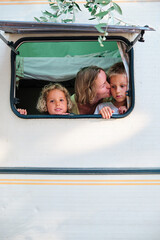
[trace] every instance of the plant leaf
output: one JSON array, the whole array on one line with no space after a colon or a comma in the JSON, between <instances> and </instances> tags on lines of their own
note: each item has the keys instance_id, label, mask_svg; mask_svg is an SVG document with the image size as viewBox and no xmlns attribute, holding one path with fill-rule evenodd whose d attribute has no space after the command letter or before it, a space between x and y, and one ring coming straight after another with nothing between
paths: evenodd
<instances>
[{"instance_id":1,"label":"plant leaf","mask_svg":"<svg viewBox=\"0 0 160 240\"><path fill-rule=\"evenodd\" d=\"M101 28L106 27L106 24L105 23L101 23L97 25L95 25L95 27L100 33L104 33L106 31Z\"/></svg>"},{"instance_id":2,"label":"plant leaf","mask_svg":"<svg viewBox=\"0 0 160 240\"><path fill-rule=\"evenodd\" d=\"M103 18L104 16L108 14L108 9L107 11L100 12L94 16L98 17Z\"/></svg>"},{"instance_id":3,"label":"plant leaf","mask_svg":"<svg viewBox=\"0 0 160 240\"><path fill-rule=\"evenodd\" d=\"M38 22L40 22L40 20L36 17L33 18Z\"/></svg>"},{"instance_id":4,"label":"plant leaf","mask_svg":"<svg viewBox=\"0 0 160 240\"><path fill-rule=\"evenodd\" d=\"M44 15L51 17L53 16L53 14L47 11L43 12Z\"/></svg>"},{"instance_id":5,"label":"plant leaf","mask_svg":"<svg viewBox=\"0 0 160 240\"><path fill-rule=\"evenodd\" d=\"M79 11L82 11L79 5L75 2L75 4Z\"/></svg>"},{"instance_id":6,"label":"plant leaf","mask_svg":"<svg viewBox=\"0 0 160 240\"><path fill-rule=\"evenodd\" d=\"M91 11L91 16L94 15L95 15L96 11L96 9L93 9L92 13Z\"/></svg>"},{"instance_id":7,"label":"plant leaf","mask_svg":"<svg viewBox=\"0 0 160 240\"><path fill-rule=\"evenodd\" d=\"M40 19L44 22L48 22L48 19L45 17L40 17Z\"/></svg>"},{"instance_id":8,"label":"plant leaf","mask_svg":"<svg viewBox=\"0 0 160 240\"><path fill-rule=\"evenodd\" d=\"M114 10L114 9L113 5L112 7L110 7L107 11L101 12L95 15L96 17L100 17L101 19L105 16L110 12Z\"/></svg>"},{"instance_id":9,"label":"plant leaf","mask_svg":"<svg viewBox=\"0 0 160 240\"><path fill-rule=\"evenodd\" d=\"M64 23L71 22L72 22L72 19L64 19L63 21Z\"/></svg>"},{"instance_id":10,"label":"plant leaf","mask_svg":"<svg viewBox=\"0 0 160 240\"><path fill-rule=\"evenodd\" d=\"M88 10L90 11L88 12L90 12L94 11L93 10L90 6Z\"/></svg>"},{"instance_id":11,"label":"plant leaf","mask_svg":"<svg viewBox=\"0 0 160 240\"><path fill-rule=\"evenodd\" d=\"M92 18L88 19L90 20L93 20L97 18L94 17Z\"/></svg>"},{"instance_id":12,"label":"plant leaf","mask_svg":"<svg viewBox=\"0 0 160 240\"><path fill-rule=\"evenodd\" d=\"M112 2L115 10L121 15L122 15L122 10L119 5L114 2Z\"/></svg>"}]
</instances>

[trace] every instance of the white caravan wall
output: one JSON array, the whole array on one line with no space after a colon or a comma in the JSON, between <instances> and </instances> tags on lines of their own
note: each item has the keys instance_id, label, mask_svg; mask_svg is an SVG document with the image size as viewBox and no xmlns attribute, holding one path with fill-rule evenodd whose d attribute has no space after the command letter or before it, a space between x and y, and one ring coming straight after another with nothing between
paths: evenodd
<instances>
[{"instance_id":1,"label":"white caravan wall","mask_svg":"<svg viewBox=\"0 0 160 240\"><path fill-rule=\"evenodd\" d=\"M142 26L146 24L156 29L156 32L146 32L144 36L145 43L137 43L134 48L135 58L135 107L132 113L127 117L123 119L113 119L109 120L97 119L78 119L74 120L52 119L28 120L20 119L11 112L9 98L11 72L10 74L10 50L1 40L0 44L0 58L4 60L1 63L1 82L0 95L1 99L0 110L1 114L0 143L1 143L0 162L1 166L37 166L60 167L160 167L160 151L159 147L160 137L160 123L159 102L159 89L160 85L158 64L160 59L160 50L159 46L160 32L158 21L160 6L160 2L143 2L137 3L129 2L120 4L124 12L125 18ZM1 15L1 19L20 20L32 20L33 16L38 14L40 5L32 6L32 10L27 18L30 5L10 6L6 6L0 5ZM20 35L16 36L5 34L8 39L14 41L20 37ZM44 10L48 5L43 5ZM34 13L35 8L38 13Z\"/></svg>"},{"instance_id":2,"label":"white caravan wall","mask_svg":"<svg viewBox=\"0 0 160 240\"><path fill-rule=\"evenodd\" d=\"M14 115L10 108L10 81L11 77L10 66L10 50L0 39L0 110L1 114L0 123L0 167L92 167L138 167L160 167L160 112L159 102L160 76L159 72L160 52L160 26L159 22L160 2L129 2L119 2L123 10L125 21L141 25L148 25L156 29L156 32L146 32L144 36L145 43L136 43L134 50L135 59L134 63L135 85L135 107L132 113L124 119L111 120L95 119L21 119ZM60 175L0 174L0 240L113 240L159 240L160 232L160 175ZM23 0L25 4L17 5L18 1L0 1L0 20L21 20L32 21L34 16L40 16L41 9L46 9L46 4L28 4L34 2ZM4 34L9 41L15 41L23 35ZM78 22L84 21L86 17L83 12L79 17Z\"/></svg>"}]
</instances>

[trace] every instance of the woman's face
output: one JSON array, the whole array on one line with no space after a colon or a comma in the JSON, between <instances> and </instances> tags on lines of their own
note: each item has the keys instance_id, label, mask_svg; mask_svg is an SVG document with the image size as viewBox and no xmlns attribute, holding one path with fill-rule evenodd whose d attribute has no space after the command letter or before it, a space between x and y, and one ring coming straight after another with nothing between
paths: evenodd
<instances>
[{"instance_id":1,"label":"woman's face","mask_svg":"<svg viewBox=\"0 0 160 240\"><path fill-rule=\"evenodd\" d=\"M110 96L110 85L107 81L105 72L101 70L94 82L94 89L95 87L96 97L95 102L97 102L102 99L105 98L111 97Z\"/></svg>"}]
</instances>

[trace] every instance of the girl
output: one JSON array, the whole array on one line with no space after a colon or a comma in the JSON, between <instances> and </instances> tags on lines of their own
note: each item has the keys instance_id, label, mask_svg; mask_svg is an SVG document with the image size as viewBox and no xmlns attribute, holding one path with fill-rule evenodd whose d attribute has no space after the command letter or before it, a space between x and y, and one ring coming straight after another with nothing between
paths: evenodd
<instances>
[{"instance_id":1,"label":"girl","mask_svg":"<svg viewBox=\"0 0 160 240\"><path fill-rule=\"evenodd\" d=\"M50 84L45 86L42 90L39 98L37 104L37 108L41 113L45 112L51 115L55 114L56 115L62 115L69 114L71 110L72 106L72 104L69 93L66 88L65 89L62 85L55 83L57 84Z\"/></svg>"},{"instance_id":2,"label":"girl","mask_svg":"<svg viewBox=\"0 0 160 240\"><path fill-rule=\"evenodd\" d=\"M47 113L50 115L65 115L70 113L72 106L72 104L69 93L66 88L61 85L57 83L55 84L49 84L45 86L44 87L41 92L37 104L37 108L39 112L43 113ZM27 115L27 113L26 109L17 109L17 110L20 114Z\"/></svg>"}]
</instances>

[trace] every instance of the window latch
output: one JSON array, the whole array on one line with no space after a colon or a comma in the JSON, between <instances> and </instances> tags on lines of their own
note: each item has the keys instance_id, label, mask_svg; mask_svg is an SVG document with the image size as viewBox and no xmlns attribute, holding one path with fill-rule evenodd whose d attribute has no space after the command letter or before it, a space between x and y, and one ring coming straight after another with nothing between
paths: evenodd
<instances>
[{"instance_id":1,"label":"window latch","mask_svg":"<svg viewBox=\"0 0 160 240\"><path fill-rule=\"evenodd\" d=\"M134 45L137 41L142 42L144 42L145 41L143 37L143 36L145 32L146 31L142 30L141 31L134 40L135 41L132 41L126 50L127 53L132 49ZM147 27L146 25L145 27Z\"/></svg>"},{"instance_id":2,"label":"window latch","mask_svg":"<svg viewBox=\"0 0 160 240\"><path fill-rule=\"evenodd\" d=\"M10 42L6 40L2 34L0 32L0 37L5 44L10 47L13 52L17 55L20 53L14 48L14 45L12 41L10 41Z\"/></svg>"}]
</instances>

